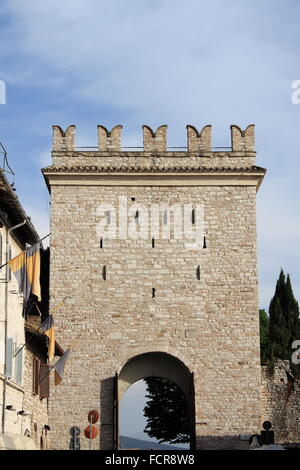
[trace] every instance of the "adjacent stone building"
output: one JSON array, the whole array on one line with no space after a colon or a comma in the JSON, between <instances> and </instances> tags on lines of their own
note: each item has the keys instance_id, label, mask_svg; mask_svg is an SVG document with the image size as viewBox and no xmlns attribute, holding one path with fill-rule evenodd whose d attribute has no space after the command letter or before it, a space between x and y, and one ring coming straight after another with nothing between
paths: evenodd
<instances>
[{"instance_id":1,"label":"adjacent stone building","mask_svg":"<svg viewBox=\"0 0 300 470\"><path fill-rule=\"evenodd\" d=\"M36 331L40 323L40 316L34 316L25 319L23 307L24 303L23 296L20 292L17 281L6 264L0 271L0 418L1 422L0 439L0 449L44 449L48 447L48 413L49 379L39 386L39 379L43 364L47 363L47 352L46 337ZM31 245L38 241L39 237L30 219L24 211L18 199L15 191L2 170L0 170L0 267L23 251L27 245ZM62 355L62 350L57 346L57 355Z\"/></svg>"},{"instance_id":2,"label":"adjacent stone building","mask_svg":"<svg viewBox=\"0 0 300 470\"><path fill-rule=\"evenodd\" d=\"M99 437L93 441L93 449L110 449L118 447L118 404L125 390L134 382L148 376L162 376L178 384L185 393L189 407L191 439L191 449L244 448L239 435L260 432L264 412L262 408L259 333L256 227L256 194L266 171L256 165L254 126L250 125L243 131L237 126L231 126L232 148L221 149L212 147L211 126L205 126L200 132L191 124L187 128L187 147L184 151L167 147L167 126L160 126L155 133L149 126L143 126L144 145L140 150L122 150L121 143L122 126L116 126L110 132L103 126L98 126L98 147L91 151L75 148L75 126L69 126L65 132L58 126L53 127L52 165L42 170L51 194L51 233L50 300L52 306L67 296L64 306L56 316L60 342L66 346L78 339L69 357L64 380L52 393L49 407L52 448L68 449L69 427L76 425L83 430L87 425L88 412L94 409L100 412ZM82 449L88 444L82 439Z\"/></svg>"}]
</instances>

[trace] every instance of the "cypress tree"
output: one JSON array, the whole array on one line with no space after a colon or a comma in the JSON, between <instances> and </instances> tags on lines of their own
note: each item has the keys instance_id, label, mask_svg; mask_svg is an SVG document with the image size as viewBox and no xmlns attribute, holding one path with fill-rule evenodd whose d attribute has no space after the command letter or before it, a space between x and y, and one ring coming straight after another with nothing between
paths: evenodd
<instances>
[{"instance_id":1,"label":"cypress tree","mask_svg":"<svg viewBox=\"0 0 300 470\"><path fill-rule=\"evenodd\" d=\"M289 273L286 278L282 269L281 269L278 281L277 282L274 296L270 302L269 311L269 330L270 356L271 360L278 359L287 360L291 361L292 351L293 353L292 346L293 341L300 338L300 331L299 308L298 303L294 297ZM295 367L292 363L291 367L294 373L298 373L299 366Z\"/></svg>"},{"instance_id":2,"label":"cypress tree","mask_svg":"<svg viewBox=\"0 0 300 470\"><path fill-rule=\"evenodd\" d=\"M184 394L180 388L175 384L163 378L155 377L146 377L145 381L147 385L148 400L144 408L144 415L147 419L147 424L144 430L149 436L157 439L159 443L166 442L171 444L182 443L188 443L190 438L189 433L188 405Z\"/></svg>"},{"instance_id":3,"label":"cypress tree","mask_svg":"<svg viewBox=\"0 0 300 470\"><path fill-rule=\"evenodd\" d=\"M260 344L261 360L261 364L265 364L268 360L270 355L269 348L269 318L267 314L264 309L260 309L259 311L260 321Z\"/></svg>"},{"instance_id":4,"label":"cypress tree","mask_svg":"<svg viewBox=\"0 0 300 470\"><path fill-rule=\"evenodd\" d=\"M270 346L270 350L271 360L276 358L284 360L289 358L288 344L289 340L289 333L286 327L285 319L281 305L280 298L275 296L274 296L270 304L269 313L270 317L269 332Z\"/></svg>"}]
</instances>

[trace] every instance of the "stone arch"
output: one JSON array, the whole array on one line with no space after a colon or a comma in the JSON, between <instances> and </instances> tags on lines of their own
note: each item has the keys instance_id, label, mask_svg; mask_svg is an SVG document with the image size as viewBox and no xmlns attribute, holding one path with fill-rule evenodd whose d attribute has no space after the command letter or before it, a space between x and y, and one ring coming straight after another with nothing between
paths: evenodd
<instances>
[{"instance_id":1,"label":"stone arch","mask_svg":"<svg viewBox=\"0 0 300 470\"><path fill-rule=\"evenodd\" d=\"M128 360L122 368L119 374L118 397L120 401L127 388L135 382L150 376L157 377L163 377L178 385L184 393L187 399L189 399L189 386L190 370L183 362L176 357L165 352L154 351L137 355Z\"/></svg>"},{"instance_id":2,"label":"stone arch","mask_svg":"<svg viewBox=\"0 0 300 470\"><path fill-rule=\"evenodd\" d=\"M168 345L158 344L154 342L151 346L151 351L149 351L149 345L142 344L134 347L130 355L128 351L125 355L123 353L114 364L114 370L118 372L119 375L127 363L136 357L141 355L155 353L165 354L179 360L182 363L186 366L189 371L193 371L195 366L197 362L194 357L186 354L186 351L182 350L172 347L172 350L170 352L170 348ZM205 367L206 365L201 358L198 358L198 361L202 362Z\"/></svg>"},{"instance_id":3,"label":"stone arch","mask_svg":"<svg viewBox=\"0 0 300 470\"><path fill-rule=\"evenodd\" d=\"M194 379L194 375L186 365L178 358L166 352L158 351L152 351L139 354L134 356L128 360L121 369L119 374L116 372L115 383L114 414L114 449L118 448L119 421L118 414L119 416L118 404L121 400L126 390L134 383L147 377L162 377L179 386L186 398L188 406L189 412L190 440L190 449L195 449L196 442L195 427L195 402Z\"/></svg>"}]
</instances>

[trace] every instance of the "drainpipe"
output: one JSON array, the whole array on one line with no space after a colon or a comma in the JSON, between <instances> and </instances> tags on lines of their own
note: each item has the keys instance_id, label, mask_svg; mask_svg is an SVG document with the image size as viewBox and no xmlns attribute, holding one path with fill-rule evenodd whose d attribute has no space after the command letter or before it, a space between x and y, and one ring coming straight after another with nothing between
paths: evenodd
<instances>
[{"instance_id":1,"label":"drainpipe","mask_svg":"<svg viewBox=\"0 0 300 470\"><path fill-rule=\"evenodd\" d=\"M5 308L4 331L4 372L3 395L2 419L2 433L5 434L5 423L6 401L6 397L7 375L7 347L8 325L8 285L9 279L8 275L9 271L9 266L7 263L6 265L5 282ZM10 232L26 224L27 220L26 219L21 223L16 225L6 230L6 263L9 261L8 257L9 237Z\"/></svg>"}]
</instances>

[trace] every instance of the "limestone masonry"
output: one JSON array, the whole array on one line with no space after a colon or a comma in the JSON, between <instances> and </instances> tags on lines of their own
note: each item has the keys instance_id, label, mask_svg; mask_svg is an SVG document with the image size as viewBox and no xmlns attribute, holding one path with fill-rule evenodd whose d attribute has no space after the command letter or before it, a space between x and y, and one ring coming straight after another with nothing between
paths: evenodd
<instances>
[{"instance_id":1,"label":"limestone masonry","mask_svg":"<svg viewBox=\"0 0 300 470\"><path fill-rule=\"evenodd\" d=\"M69 126L65 132L58 126L53 127L52 165L42 170L51 194L51 230L50 305L54 306L66 296L67 300L55 316L58 342L66 347L81 335L68 360L65 377L61 385L52 389L49 409L52 449L67 449L69 444L69 427L76 425L82 430L88 425L87 413L94 408L100 412L99 438L93 440L93 449L111 449L118 446L118 403L127 387L140 378L161 374L179 384L186 394L190 411L191 445L199 448L243 448L246 444L239 439L240 435L260 432L264 415L262 408L258 300L256 214L256 195L266 170L256 166L254 124L242 131L238 126L231 126L232 147L221 151L212 147L211 126L205 126L200 133L191 124L187 128L187 151L169 151L167 145L167 126L160 126L155 133L149 126L143 126L144 148L138 151L123 151L121 140L122 126L116 126L110 132L103 126L98 126L98 148L88 152L75 147L75 126ZM99 222L105 220L109 229L111 224L118 224L120 196L127 204L127 218L132 234L144 221L141 209L161 205L165 211L161 215L161 227L170 223L170 237L153 236L149 230L147 238L128 236L109 238L99 235ZM175 205L191 209L191 227L195 226L192 210L199 205L204 209L203 243L195 248L187 248L185 238L174 238L173 213L167 209ZM81 435L81 448L87 448L89 442ZM100 215L98 207L108 205L107 211Z\"/></svg>"}]
</instances>

